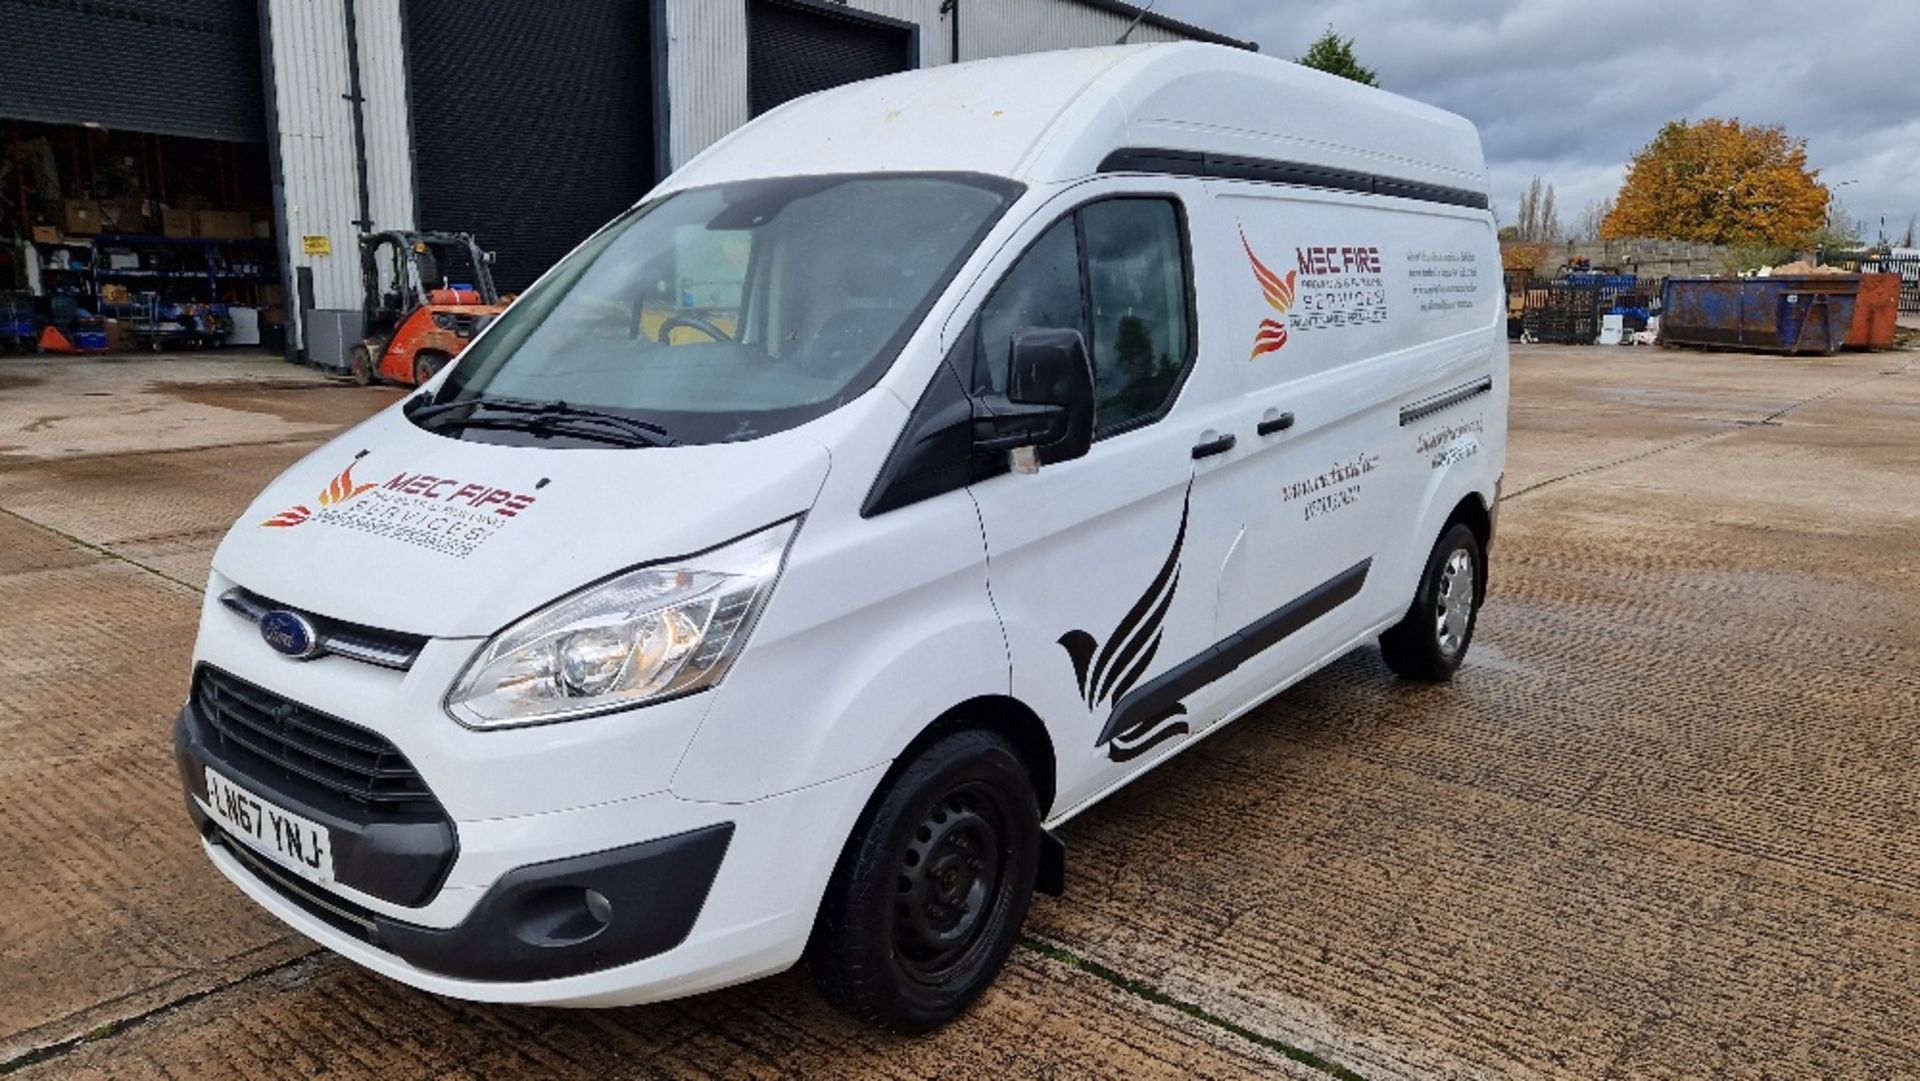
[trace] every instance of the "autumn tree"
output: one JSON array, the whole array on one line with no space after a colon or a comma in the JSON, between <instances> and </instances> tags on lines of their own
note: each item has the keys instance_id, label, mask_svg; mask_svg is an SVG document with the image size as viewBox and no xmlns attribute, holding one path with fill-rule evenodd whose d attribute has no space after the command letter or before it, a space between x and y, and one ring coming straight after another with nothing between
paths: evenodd
<instances>
[{"instance_id":1,"label":"autumn tree","mask_svg":"<svg viewBox=\"0 0 1920 1081\"><path fill-rule=\"evenodd\" d=\"M1627 178L1601 228L1602 238L1649 237L1735 245L1797 246L1805 244L1825 223L1829 193L1806 163L1806 140L1788 136L1779 126L1743 124L1736 119L1711 118L1691 123L1681 120L1668 123L1629 163Z\"/></svg>"},{"instance_id":2,"label":"autumn tree","mask_svg":"<svg viewBox=\"0 0 1920 1081\"><path fill-rule=\"evenodd\" d=\"M1306 53L1295 60L1302 65L1374 87L1379 85L1375 70L1360 65L1354 52L1352 38L1341 38L1330 24L1323 35L1311 44Z\"/></svg>"}]
</instances>

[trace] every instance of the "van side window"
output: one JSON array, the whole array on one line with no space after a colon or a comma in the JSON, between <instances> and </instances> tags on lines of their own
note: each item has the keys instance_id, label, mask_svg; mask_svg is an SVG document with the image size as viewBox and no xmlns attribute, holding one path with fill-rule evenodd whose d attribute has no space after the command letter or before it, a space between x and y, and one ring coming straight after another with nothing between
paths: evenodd
<instances>
[{"instance_id":1,"label":"van side window","mask_svg":"<svg viewBox=\"0 0 1920 1081\"><path fill-rule=\"evenodd\" d=\"M1092 314L1091 344L1097 403L1095 426L1097 434L1123 427L1159 411L1169 400L1189 355L1188 298L1180 224L1173 205L1160 199L1115 199L1089 205L1080 211Z\"/></svg>"},{"instance_id":2,"label":"van side window","mask_svg":"<svg viewBox=\"0 0 1920 1081\"><path fill-rule=\"evenodd\" d=\"M1090 348L1096 391L1095 438L1112 434L1151 418L1167 405L1189 360L1191 337L1186 257L1179 213L1169 200L1154 198L1118 197L1089 204L1053 225L1013 265L977 316L976 384L984 391L1004 392L1009 351L1014 334L1025 327L1078 329Z\"/></svg>"}]
</instances>

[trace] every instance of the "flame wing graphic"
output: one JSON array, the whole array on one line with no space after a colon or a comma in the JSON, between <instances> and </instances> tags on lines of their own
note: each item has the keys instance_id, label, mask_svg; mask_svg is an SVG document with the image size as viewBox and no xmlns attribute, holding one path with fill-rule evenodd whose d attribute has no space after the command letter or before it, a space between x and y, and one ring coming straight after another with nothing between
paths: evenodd
<instances>
[{"instance_id":1,"label":"flame wing graphic","mask_svg":"<svg viewBox=\"0 0 1920 1081\"><path fill-rule=\"evenodd\" d=\"M312 513L309 508L303 505L296 506L280 513L260 523L262 527L285 528L296 526L307 520Z\"/></svg>"},{"instance_id":2,"label":"flame wing graphic","mask_svg":"<svg viewBox=\"0 0 1920 1081\"><path fill-rule=\"evenodd\" d=\"M1240 237L1255 277L1269 306L1278 314L1283 316L1290 310L1295 298L1298 271L1290 271L1282 278L1263 263L1255 254L1241 229ZM1286 325L1283 321L1269 318L1260 322L1249 359L1278 350L1286 344L1288 337Z\"/></svg>"},{"instance_id":3,"label":"flame wing graphic","mask_svg":"<svg viewBox=\"0 0 1920 1081\"><path fill-rule=\"evenodd\" d=\"M351 475L352 463L332 480L318 496L318 503L323 508L339 505L352 499L377 485L373 482L356 485ZM309 519L314 513L307 505L296 505L260 523L261 527L288 528L300 525Z\"/></svg>"},{"instance_id":4,"label":"flame wing graphic","mask_svg":"<svg viewBox=\"0 0 1920 1081\"><path fill-rule=\"evenodd\" d=\"M332 480L324 491L319 495L318 499L322 507L332 506L348 501L376 485L372 482L356 486L351 475L352 463Z\"/></svg>"}]
</instances>

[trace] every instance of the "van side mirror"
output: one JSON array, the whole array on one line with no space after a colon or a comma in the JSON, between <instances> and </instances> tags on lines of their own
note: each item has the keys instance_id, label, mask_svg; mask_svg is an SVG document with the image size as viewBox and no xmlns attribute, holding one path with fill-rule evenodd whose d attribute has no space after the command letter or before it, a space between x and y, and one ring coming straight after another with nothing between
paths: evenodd
<instances>
[{"instance_id":1,"label":"van side mirror","mask_svg":"<svg viewBox=\"0 0 1920 1081\"><path fill-rule=\"evenodd\" d=\"M1095 402L1091 365L1084 339L1077 330L1025 328L1015 333L1009 348L1007 388L1004 398L984 401L975 416L975 450L984 452L1011 451L1015 471L1031 472L1041 464L1060 463L1085 455L1091 445Z\"/></svg>"}]
</instances>

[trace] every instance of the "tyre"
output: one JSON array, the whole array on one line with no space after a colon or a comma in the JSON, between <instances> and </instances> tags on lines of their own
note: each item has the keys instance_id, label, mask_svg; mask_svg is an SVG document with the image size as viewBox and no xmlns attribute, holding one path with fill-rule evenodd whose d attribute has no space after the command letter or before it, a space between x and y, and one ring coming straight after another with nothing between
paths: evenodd
<instances>
[{"instance_id":1,"label":"tyre","mask_svg":"<svg viewBox=\"0 0 1920 1081\"><path fill-rule=\"evenodd\" d=\"M414 381L416 385L424 384L447 365L450 359L446 354L434 351L422 351L416 355L413 367Z\"/></svg>"},{"instance_id":2,"label":"tyre","mask_svg":"<svg viewBox=\"0 0 1920 1081\"><path fill-rule=\"evenodd\" d=\"M1031 901L1039 855L1040 827L1037 800L1026 764L1010 744L988 731L963 731L944 737L921 751L875 798L852 835L829 884L805 963L829 1003L865 1022L898 1032L926 1032L962 1014L995 978L1015 942Z\"/></svg>"},{"instance_id":3,"label":"tyre","mask_svg":"<svg viewBox=\"0 0 1920 1081\"><path fill-rule=\"evenodd\" d=\"M1414 599L1405 617L1379 637L1384 662L1399 676L1436 683L1450 678L1460 665L1470 645L1486 583L1486 556L1474 532L1464 524L1454 524L1444 533L1430 554Z\"/></svg>"},{"instance_id":4,"label":"tyre","mask_svg":"<svg viewBox=\"0 0 1920 1081\"><path fill-rule=\"evenodd\" d=\"M359 344L352 348L349 360L350 373L355 384L363 387L377 384L380 380L371 352L365 344Z\"/></svg>"}]
</instances>

